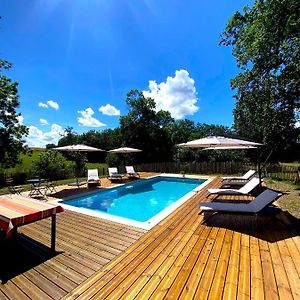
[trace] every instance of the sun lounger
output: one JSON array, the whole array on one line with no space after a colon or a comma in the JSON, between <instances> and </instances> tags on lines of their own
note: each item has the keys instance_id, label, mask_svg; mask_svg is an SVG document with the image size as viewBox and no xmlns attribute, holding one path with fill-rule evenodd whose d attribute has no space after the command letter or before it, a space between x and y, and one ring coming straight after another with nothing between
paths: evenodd
<instances>
[{"instance_id":1,"label":"sun lounger","mask_svg":"<svg viewBox=\"0 0 300 300\"><path fill-rule=\"evenodd\" d=\"M282 195L282 194L272 190L267 189L260 194L253 200L249 203L245 204L246 203L229 203L213 202L201 203L199 204L201 211L201 213L206 212L221 213L219 212L231 213L252 214L256 214L263 210L266 207L275 201L278 197ZM202 222L207 220L207 219Z\"/></svg>"},{"instance_id":2,"label":"sun lounger","mask_svg":"<svg viewBox=\"0 0 300 300\"><path fill-rule=\"evenodd\" d=\"M255 170L249 170L249 171L244 174L245 175L238 177L240 176L234 177L222 177L222 180L248 180L252 177L253 177L256 172Z\"/></svg>"},{"instance_id":3,"label":"sun lounger","mask_svg":"<svg viewBox=\"0 0 300 300\"><path fill-rule=\"evenodd\" d=\"M259 178L253 178L242 187L238 189L222 189L224 188L218 189L208 189L208 192L211 194L231 194L229 195L242 194L246 195L248 194L252 191L258 186L260 182Z\"/></svg>"},{"instance_id":4,"label":"sun lounger","mask_svg":"<svg viewBox=\"0 0 300 300\"><path fill-rule=\"evenodd\" d=\"M130 178L140 178L139 172L138 174L134 169L133 166L126 166L127 177L128 176Z\"/></svg>"},{"instance_id":5,"label":"sun lounger","mask_svg":"<svg viewBox=\"0 0 300 300\"><path fill-rule=\"evenodd\" d=\"M87 184L88 186L93 185L100 185L100 179L98 175L98 169L89 169L88 171L88 175Z\"/></svg>"},{"instance_id":6,"label":"sun lounger","mask_svg":"<svg viewBox=\"0 0 300 300\"><path fill-rule=\"evenodd\" d=\"M79 187L84 185L87 183L84 181L80 181L82 182L77 181L75 182L68 183L68 186L73 186L71 187L76 186L79 188Z\"/></svg>"},{"instance_id":7,"label":"sun lounger","mask_svg":"<svg viewBox=\"0 0 300 300\"><path fill-rule=\"evenodd\" d=\"M111 181L119 181L123 179L123 175L118 173L118 169L115 167L110 167L112 168L108 168L109 174L109 176L107 178Z\"/></svg>"}]
</instances>

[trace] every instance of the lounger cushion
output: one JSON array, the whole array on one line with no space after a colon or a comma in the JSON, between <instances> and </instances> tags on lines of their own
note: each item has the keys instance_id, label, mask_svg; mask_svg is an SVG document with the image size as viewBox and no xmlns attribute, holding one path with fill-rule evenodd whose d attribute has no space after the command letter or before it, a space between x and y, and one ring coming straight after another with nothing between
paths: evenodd
<instances>
[{"instance_id":1,"label":"lounger cushion","mask_svg":"<svg viewBox=\"0 0 300 300\"><path fill-rule=\"evenodd\" d=\"M268 189L267 189L259 195L253 200L249 203L248 204L240 203L219 203L214 202L206 203L200 203L200 209L204 211L214 211L219 212L217 211L235 212L252 213L256 213L260 211L265 207L275 201L277 197L279 197L281 194L272 190Z\"/></svg>"}]
</instances>

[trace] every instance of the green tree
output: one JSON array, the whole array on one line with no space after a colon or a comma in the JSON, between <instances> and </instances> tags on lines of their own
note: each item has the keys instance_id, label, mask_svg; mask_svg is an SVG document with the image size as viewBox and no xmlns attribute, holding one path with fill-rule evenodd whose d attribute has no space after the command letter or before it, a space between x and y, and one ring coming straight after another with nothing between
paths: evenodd
<instances>
[{"instance_id":1,"label":"green tree","mask_svg":"<svg viewBox=\"0 0 300 300\"><path fill-rule=\"evenodd\" d=\"M31 170L32 173L42 178L50 179L54 180L57 179L61 179L66 177L67 162L63 155L57 151L53 151L49 150L51 151L45 151L40 154L38 159L34 161L33 162Z\"/></svg>"},{"instance_id":2,"label":"green tree","mask_svg":"<svg viewBox=\"0 0 300 300\"><path fill-rule=\"evenodd\" d=\"M231 87L236 90L235 97L237 101L234 113L234 126L240 136L258 141L267 144L270 148L283 150L295 142L300 133L295 127L300 106L300 17L300 2L295 0L256 0L252 8L246 6L242 12L235 12L221 36L221 44L233 47L233 54L241 71L236 77L231 80Z\"/></svg>"},{"instance_id":3,"label":"green tree","mask_svg":"<svg viewBox=\"0 0 300 300\"><path fill-rule=\"evenodd\" d=\"M80 142L80 138L78 134L72 129L74 128L69 126L65 128L64 134L60 140L58 142L58 146L63 147L61 146L65 146L77 144Z\"/></svg>"},{"instance_id":4,"label":"green tree","mask_svg":"<svg viewBox=\"0 0 300 300\"><path fill-rule=\"evenodd\" d=\"M26 151L26 147L23 146L25 142L23 138L28 134L28 130L26 126L20 124L19 120L20 114L16 110L20 105L19 101L18 90L18 83L13 81L3 73L11 68L11 64L4 60L0 60L0 167L5 168L14 166L19 161L18 156L21 153Z\"/></svg>"},{"instance_id":5,"label":"green tree","mask_svg":"<svg viewBox=\"0 0 300 300\"><path fill-rule=\"evenodd\" d=\"M139 148L143 150L143 161L161 161L168 160L171 156L171 150L172 146L168 137L168 133L167 128L169 124L173 122L170 113L166 111L156 111L155 101L153 99L144 97L143 92L136 90L131 90L127 95L126 102L129 108L128 114L120 118L120 126L121 134L123 138L123 142L126 146Z\"/></svg>"}]
</instances>

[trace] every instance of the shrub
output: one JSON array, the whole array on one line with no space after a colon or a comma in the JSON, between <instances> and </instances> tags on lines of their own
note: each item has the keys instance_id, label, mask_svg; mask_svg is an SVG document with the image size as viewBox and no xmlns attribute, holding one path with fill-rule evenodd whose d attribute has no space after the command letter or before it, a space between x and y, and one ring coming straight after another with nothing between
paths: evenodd
<instances>
[{"instance_id":1,"label":"shrub","mask_svg":"<svg viewBox=\"0 0 300 300\"><path fill-rule=\"evenodd\" d=\"M62 154L56 151L47 151L40 154L38 160L37 160L33 162L31 170L33 174L42 178L45 178L54 180L61 179L69 177L67 171L69 170L67 167L67 163L66 159L62 156Z\"/></svg>"},{"instance_id":2,"label":"shrub","mask_svg":"<svg viewBox=\"0 0 300 300\"><path fill-rule=\"evenodd\" d=\"M108 153L105 161L106 162L108 166L112 167L116 167L120 165L120 155L118 155L114 153Z\"/></svg>"}]
</instances>

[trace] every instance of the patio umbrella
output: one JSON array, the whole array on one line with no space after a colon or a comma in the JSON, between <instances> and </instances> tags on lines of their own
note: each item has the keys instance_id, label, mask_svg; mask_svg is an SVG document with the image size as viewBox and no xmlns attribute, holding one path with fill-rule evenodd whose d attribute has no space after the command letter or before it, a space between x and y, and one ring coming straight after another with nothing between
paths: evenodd
<instances>
[{"instance_id":1,"label":"patio umbrella","mask_svg":"<svg viewBox=\"0 0 300 300\"><path fill-rule=\"evenodd\" d=\"M53 150L67 151L70 152L87 152L102 151L106 151L104 150L93 147L88 146L83 144L77 144L75 145L71 145L60 147L53 148Z\"/></svg>"},{"instance_id":2,"label":"patio umbrella","mask_svg":"<svg viewBox=\"0 0 300 300\"><path fill-rule=\"evenodd\" d=\"M220 136L209 136L207 137L190 141L186 143L182 143L177 145L179 146L187 148L201 148L220 149L238 149L255 148L262 145L263 144L238 139L228 138Z\"/></svg>"},{"instance_id":3,"label":"patio umbrella","mask_svg":"<svg viewBox=\"0 0 300 300\"><path fill-rule=\"evenodd\" d=\"M133 153L142 152L142 150L128 147L119 147L121 148L112 149L114 150L110 150L107 152L116 153L124 153L122 154L126 153L124 154L129 153Z\"/></svg>"},{"instance_id":4,"label":"patio umbrella","mask_svg":"<svg viewBox=\"0 0 300 300\"><path fill-rule=\"evenodd\" d=\"M142 150L134 148L128 147L122 147L114 149L108 151L108 152L113 153L128 154L142 152ZM125 166L124 160L126 159L124 158L121 160L124 164Z\"/></svg>"},{"instance_id":5,"label":"patio umbrella","mask_svg":"<svg viewBox=\"0 0 300 300\"><path fill-rule=\"evenodd\" d=\"M95 152L106 151L101 149L89 146L82 144L77 144L75 145L71 145L60 147L53 148L53 150L56 150L70 152L78 152L76 153L83 152ZM79 187L78 176L76 176L76 181L77 187ZM77 165L77 161L75 160L76 165Z\"/></svg>"},{"instance_id":6,"label":"patio umbrella","mask_svg":"<svg viewBox=\"0 0 300 300\"><path fill-rule=\"evenodd\" d=\"M207 137L190 141L186 143L182 143L177 145L178 146L186 148L202 148L206 150L213 149L217 150L234 149L251 149L259 147L257 146L261 146L264 144L258 143L257 143L245 140L236 139L223 137L221 136L209 136ZM261 181L260 162L258 162L259 179L261 183Z\"/></svg>"}]
</instances>

